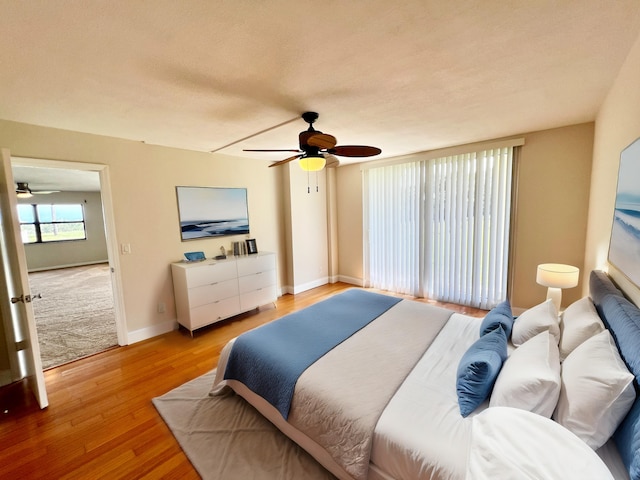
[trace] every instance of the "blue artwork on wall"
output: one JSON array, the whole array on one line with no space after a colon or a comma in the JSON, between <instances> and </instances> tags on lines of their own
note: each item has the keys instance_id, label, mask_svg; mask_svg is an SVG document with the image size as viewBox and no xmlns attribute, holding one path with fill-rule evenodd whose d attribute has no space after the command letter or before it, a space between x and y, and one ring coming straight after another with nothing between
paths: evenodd
<instances>
[{"instance_id":1,"label":"blue artwork on wall","mask_svg":"<svg viewBox=\"0 0 640 480\"><path fill-rule=\"evenodd\" d=\"M612 230L609 251L609 262L622 272L635 284L640 286L640 139L638 139L623 150L621 154Z\"/></svg>"}]
</instances>

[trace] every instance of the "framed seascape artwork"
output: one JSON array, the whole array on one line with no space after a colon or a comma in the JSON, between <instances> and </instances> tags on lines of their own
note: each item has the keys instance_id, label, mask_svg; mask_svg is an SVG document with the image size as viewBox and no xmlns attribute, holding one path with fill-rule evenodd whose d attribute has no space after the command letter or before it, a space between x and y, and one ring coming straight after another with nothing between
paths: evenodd
<instances>
[{"instance_id":1,"label":"framed seascape artwork","mask_svg":"<svg viewBox=\"0 0 640 480\"><path fill-rule=\"evenodd\" d=\"M178 206L181 237L182 241L205 238L211 238L232 235L249 234L249 228L247 188L195 187L177 186L176 190Z\"/></svg>"},{"instance_id":2,"label":"framed seascape artwork","mask_svg":"<svg viewBox=\"0 0 640 480\"><path fill-rule=\"evenodd\" d=\"M627 276L635 285L640 286L640 180L640 139L638 139L622 151L620 158L620 162L613 223L609 251L609 262Z\"/></svg>"}]
</instances>

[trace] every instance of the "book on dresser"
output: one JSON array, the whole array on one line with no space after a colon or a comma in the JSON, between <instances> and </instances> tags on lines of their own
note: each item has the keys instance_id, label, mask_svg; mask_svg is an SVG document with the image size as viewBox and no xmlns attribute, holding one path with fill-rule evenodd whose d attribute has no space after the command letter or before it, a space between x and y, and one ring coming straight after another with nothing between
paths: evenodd
<instances>
[{"instance_id":1,"label":"book on dresser","mask_svg":"<svg viewBox=\"0 0 640 480\"><path fill-rule=\"evenodd\" d=\"M277 297L276 276L276 254L269 252L260 252L254 255L232 257L222 260L207 260L197 263L176 262L171 264L174 291L178 323L192 332L197 329L276 301Z\"/></svg>"}]
</instances>

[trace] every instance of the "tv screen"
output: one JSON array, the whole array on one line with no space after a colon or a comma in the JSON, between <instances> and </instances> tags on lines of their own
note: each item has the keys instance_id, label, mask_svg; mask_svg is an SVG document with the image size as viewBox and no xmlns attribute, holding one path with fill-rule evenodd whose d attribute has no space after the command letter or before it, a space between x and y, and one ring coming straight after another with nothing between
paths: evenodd
<instances>
[{"instance_id":1,"label":"tv screen","mask_svg":"<svg viewBox=\"0 0 640 480\"><path fill-rule=\"evenodd\" d=\"M182 241L188 240L245 234L249 233L247 188L195 187L176 186L176 190L180 222L181 236Z\"/></svg>"}]
</instances>

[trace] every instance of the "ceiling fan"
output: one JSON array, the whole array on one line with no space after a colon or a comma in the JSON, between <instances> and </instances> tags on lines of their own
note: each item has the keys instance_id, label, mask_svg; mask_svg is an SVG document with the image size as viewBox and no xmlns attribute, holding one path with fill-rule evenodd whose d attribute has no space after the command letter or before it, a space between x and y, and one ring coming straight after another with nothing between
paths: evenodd
<instances>
[{"instance_id":1,"label":"ceiling fan","mask_svg":"<svg viewBox=\"0 0 640 480\"><path fill-rule=\"evenodd\" d=\"M313 124L320 116L315 112L306 112L300 117L310 125L307 130L299 133L299 149L247 149L243 151L262 152L293 152L297 154L282 160L272 163L270 167L281 165L300 158L301 169L308 171L316 171L321 170L325 167L335 167L340 163L333 155L348 157L367 157L381 154L381 149L376 147L359 145L336 145L337 141L335 137L314 129Z\"/></svg>"},{"instance_id":2,"label":"ceiling fan","mask_svg":"<svg viewBox=\"0 0 640 480\"><path fill-rule=\"evenodd\" d=\"M38 191L33 191L29 188L28 183L24 182L17 182L16 193L19 198L29 198L35 194L45 194L58 193L58 190L52 190L44 191L46 190Z\"/></svg>"}]
</instances>

